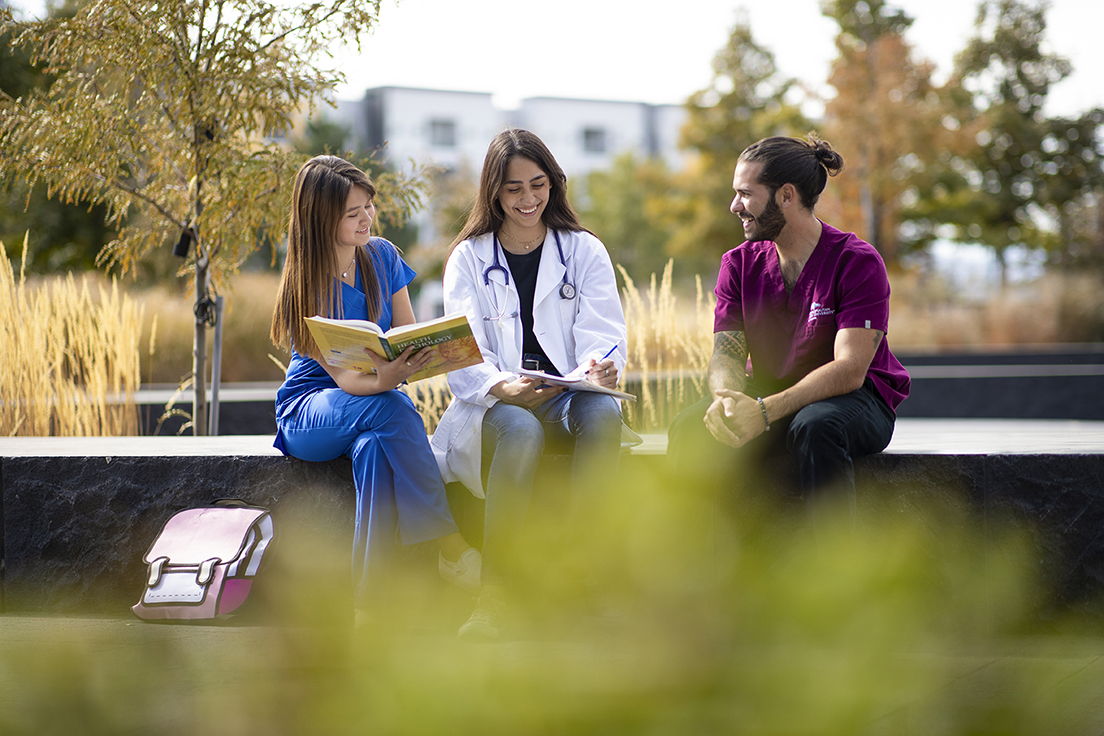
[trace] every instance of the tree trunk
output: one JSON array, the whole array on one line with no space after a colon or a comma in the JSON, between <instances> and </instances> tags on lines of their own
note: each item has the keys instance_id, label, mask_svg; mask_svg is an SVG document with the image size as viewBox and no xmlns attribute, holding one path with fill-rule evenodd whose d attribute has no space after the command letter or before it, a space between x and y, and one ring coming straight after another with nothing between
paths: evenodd
<instances>
[{"instance_id":1,"label":"tree trunk","mask_svg":"<svg viewBox=\"0 0 1104 736\"><path fill-rule=\"evenodd\" d=\"M860 205L864 231L863 235L867 241L880 251L879 242L878 220L873 191L869 181L871 167L864 165L863 170L863 179L860 185ZM868 157L863 156L864 164L868 161Z\"/></svg>"},{"instance_id":2,"label":"tree trunk","mask_svg":"<svg viewBox=\"0 0 1104 736\"><path fill-rule=\"evenodd\" d=\"M207 436L208 430L206 392L206 310L197 308L207 299L208 258L199 249L197 244L197 256L195 274L195 316L193 350L193 372L194 378L193 387L194 393L192 419L194 436Z\"/></svg>"},{"instance_id":3,"label":"tree trunk","mask_svg":"<svg viewBox=\"0 0 1104 736\"><path fill-rule=\"evenodd\" d=\"M879 81L877 55L878 50L877 37L871 27L863 28L862 39L865 45L865 61L866 83L862 103L865 113L863 122L866 133L859 149L859 190L860 210L864 231L860 235L880 252L879 243L879 234L873 182L876 168L879 164L875 144L877 129L877 108L879 93Z\"/></svg>"}]
</instances>

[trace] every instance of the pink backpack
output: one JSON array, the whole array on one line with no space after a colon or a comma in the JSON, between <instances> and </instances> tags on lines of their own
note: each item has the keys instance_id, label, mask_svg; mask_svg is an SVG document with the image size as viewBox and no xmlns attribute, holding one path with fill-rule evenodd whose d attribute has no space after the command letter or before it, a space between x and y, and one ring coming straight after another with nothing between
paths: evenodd
<instances>
[{"instance_id":1,"label":"pink backpack","mask_svg":"<svg viewBox=\"0 0 1104 736\"><path fill-rule=\"evenodd\" d=\"M148 567L146 586L140 601L132 609L139 618L150 620L194 620L211 619L234 611L245 602L266 551L274 536L271 514L264 508L228 505L188 509L177 513L168 520L144 557Z\"/></svg>"}]
</instances>

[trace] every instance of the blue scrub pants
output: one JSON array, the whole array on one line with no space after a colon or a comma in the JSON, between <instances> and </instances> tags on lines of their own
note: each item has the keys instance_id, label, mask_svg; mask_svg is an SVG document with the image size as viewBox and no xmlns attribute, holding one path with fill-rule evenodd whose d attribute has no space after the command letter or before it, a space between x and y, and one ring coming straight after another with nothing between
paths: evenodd
<instances>
[{"instance_id":1,"label":"blue scrub pants","mask_svg":"<svg viewBox=\"0 0 1104 736\"><path fill-rule=\"evenodd\" d=\"M608 395L586 392L573 391L564 393L531 410L499 401L484 416L482 431L483 468L486 493L482 583L506 586L510 581L507 565L527 516L537 466L547 442L570 443L573 453L571 478L573 511L579 514L580 495L584 489L602 490L614 481L620 457L621 415L617 401Z\"/></svg>"},{"instance_id":2,"label":"blue scrub pants","mask_svg":"<svg viewBox=\"0 0 1104 736\"><path fill-rule=\"evenodd\" d=\"M356 510L353 555L353 577L356 588L355 604L362 608L371 603L371 589L386 566L396 543L411 544L443 537L458 531L451 514L440 474L421 419L408 395L396 390L368 396L355 396L336 388L313 392L303 399L291 415L277 418L286 453L306 461L328 461L343 455L351 457L356 491Z\"/></svg>"}]
</instances>

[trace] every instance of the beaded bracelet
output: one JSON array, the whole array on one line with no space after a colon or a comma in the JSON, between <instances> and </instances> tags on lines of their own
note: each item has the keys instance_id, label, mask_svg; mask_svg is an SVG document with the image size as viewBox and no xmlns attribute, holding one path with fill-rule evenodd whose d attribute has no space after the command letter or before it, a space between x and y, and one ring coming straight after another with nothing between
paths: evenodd
<instances>
[{"instance_id":1,"label":"beaded bracelet","mask_svg":"<svg viewBox=\"0 0 1104 736\"><path fill-rule=\"evenodd\" d=\"M764 418L765 426L765 431L770 431L771 426L765 406L762 398L757 396L757 401L759 405Z\"/></svg>"}]
</instances>

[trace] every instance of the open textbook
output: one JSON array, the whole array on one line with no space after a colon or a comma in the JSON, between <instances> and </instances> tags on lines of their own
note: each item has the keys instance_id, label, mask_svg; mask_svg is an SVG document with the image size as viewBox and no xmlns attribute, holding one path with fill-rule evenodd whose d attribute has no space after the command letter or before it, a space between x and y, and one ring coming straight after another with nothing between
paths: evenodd
<instances>
[{"instance_id":1,"label":"open textbook","mask_svg":"<svg viewBox=\"0 0 1104 736\"><path fill-rule=\"evenodd\" d=\"M483 358L465 315L455 314L431 320L393 328L385 332L375 323L365 320L342 320L314 317L307 318L307 325L324 358L331 366L351 369L366 373L375 373L374 364L365 351L369 350L389 360L393 360L412 344L417 349L433 347L438 353L424 369L412 375L407 381L411 382L483 362Z\"/></svg>"},{"instance_id":2,"label":"open textbook","mask_svg":"<svg viewBox=\"0 0 1104 736\"><path fill-rule=\"evenodd\" d=\"M516 372L520 375L540 380L551 385L564 386L571 390L586 391L607 394L621 399L635 401L637 396L612 389L606 388L585 379L585 368L579 368L565 376L559 376L535 370L521 369Z\"/></svg>"}]
</instances>

